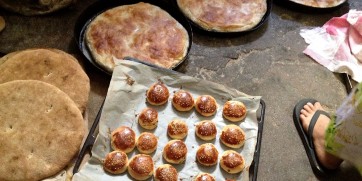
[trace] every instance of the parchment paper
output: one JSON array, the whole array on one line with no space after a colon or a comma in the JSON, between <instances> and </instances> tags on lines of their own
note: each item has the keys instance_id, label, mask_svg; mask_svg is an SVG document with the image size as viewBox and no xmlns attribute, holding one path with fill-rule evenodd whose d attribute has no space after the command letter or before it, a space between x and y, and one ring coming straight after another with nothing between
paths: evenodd
<instances>
[{"instance_id":1,"label":"parchment paper","mask_svg":"<svg viewBox=\"0 0 362 181\"><path fill-rule=\"evenodd\" d=\"M78 173L74 175L73 180L77 181L88 180L116 180L123 181L132 179L127 172L120 175L112 175L105 172L102 167L102 161L107 153L112 151L110 144L110 132L122 125L130 126L135 131L137 137L142 132L147 131L138 125L137 120L137 115L147 106L155 108L159 114L159 120L157 129L149 131L155 134L159 139L157 150L152 155L156 169L159 165L167 163L162 157L162 151L165 144L172 139L167 136L167 124L174 119L180 119L185 121L189 128L188 136L184 140L188 149L188 155L185 163L178 165L173 164L179 173L179 180L191 180L201 172L208 172L215 176L217 180L224 180L228 178L239 180L249 180L249 168L253 159L257 137L258 128L256 112L259 107L261 96L250 96L231 88L226 87L222 85L195 78L169 70L153 68L133 61L122 60L118 61L113 73L106 99L99 124L99 133L92 149L92 156L90 159ZM243 102L247 108L247 116L245 120L237 124L245 131L246 136L246 140L245 144L241 149L233 149L242 154L246 162L246 166L243 172L238 174L229 174L221 169L219 164L210 167L202 166L198 164L195 157L197 149L201 144L209 142L214 144L219 152L219 158L224 151L231 149L224 146L219 140L222 128L228 124L236 124L225 120L222 116L222 107L227 100L238 100ZM161 106L153 106L146 103L146 92L149 87L159 80L163 81L167 86L169 90L171 99L174 92L181 88L190 92L195 98L200 95L207 94L212 96L217 100L218 108L216 115L209 117L204 117L198 114L194 109L185 113L179 112L173 108L172 104L169 99L168 104ZM203 120L211 120L216 123L218 133L216 139L209 141L203 141L195 136L194 124ZM135 147L135 150L128 154L129 159L134 155L139 153Z\"/></svg>"}]
</instances>

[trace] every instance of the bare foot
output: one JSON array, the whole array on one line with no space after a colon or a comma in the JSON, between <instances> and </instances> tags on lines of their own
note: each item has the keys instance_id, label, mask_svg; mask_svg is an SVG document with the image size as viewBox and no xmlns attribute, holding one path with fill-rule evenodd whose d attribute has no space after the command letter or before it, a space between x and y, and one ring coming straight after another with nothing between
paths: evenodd
<instances>
[{"instance_id":1,"label":"bare foot","mask_svg":"<svg viewBox=\"0 0 362 181\"><path fill-rule=\"evenodd\" d=\"M325 132L327 129L330 119L326 116L322 114L321 114L318 119L314 128L313 135L313 140L316 154L319 161L325 168L330 169L335 169L340 165L343 160L336 157L325 151ZM324 110L319 102L317 102L313 105L312 103L307 103L301 111L300 116L300 117L302 124L304 130L307 131L311 120L314 114L317 110Z\"/></svg>"}]
</instances>

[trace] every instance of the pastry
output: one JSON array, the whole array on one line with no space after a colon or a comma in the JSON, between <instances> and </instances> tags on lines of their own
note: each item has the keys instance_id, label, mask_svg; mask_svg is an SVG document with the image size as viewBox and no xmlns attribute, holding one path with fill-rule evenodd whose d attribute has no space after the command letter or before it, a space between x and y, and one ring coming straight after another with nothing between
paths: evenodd
<instances>
[{"instance_id":1,"label":"pastry","mask_svg":"<svg viewBox=\"0 0 362 181\"><path fill-rule=\"evenodd\" d=\"M195 130L196 136L205 141L207 141L211 140L215 138L217 133L217 129L215 123L213 121L207 120L206 120L196 123Z\"/></svg>"},{"instance_id":2,"label":"pastry","mask_svg":"<svg viewBox=\"0 0 362 181\"><path fill-rule=\"evenodd\" d=\"M232 122L237 122L243 120L246 116L247 111L245 106L242 102L238 101L228 101L224 104L223 109L223 116L228 120Z\"/></svg>"},{"instance_id":3,"label":"pastry","mask_svg":"<svg viewBox=\"0 0 362 181\"><path fill-rule=\"evenodd\" d=\"M111 133L111 145L113 149L114 150L118 150L127 153L131 152L134 148L136 144L136 135L134 131L130 128L126 126L121 126L115 130Z\"/></svg>"},{"instance_id":4,"label":"pastry","mask_svg":"<svg viewBox=\"0 0 362 181\"><path fill-rule=\"evenodd\" d=\"M73 159L78 153L87 128L83 119L82 114L76 105L67 94L63 92L58 88L50 84L41 81L33 80L16 80L0 84L0 133L0 162L2 165L0 168L0 180L42 180L59 172L72 162Z\"/></svg>"},{"instance_id":5,"label":"pastry","mask_svg":"<svg viewBox=\"0 0 362 181\"><path fill-rule=\"evenodd\" d=\"M154 176L154 180L157 181L178 181L178 173L176 169L176 168L169 164L162 164L164 165L160 165L155 171Z\"/></svg>"},{"instance_id":6,"label":"pastry","mask_svg":"<svg viewBox=\"0 0 362 181\"><path fill-rule=\"evenodd\" d=\"M189 45L189 37L185 28L169 14L157 6L148 3L140 2L139 3L119 6L105 11L94 18L90 23L86 30L85 36L86 44L96 62L101 66L110 72L112 72L115 65L114 59L122 59L126 57L130 57L165 68L174 68L186 57Z\"/></svg>"},{"instance_id":7,"label":"pastry","mask_svg":"<svg viewBox=\"0 0 362 181\"><path fill-rule=\"evenodd\" d=\"M211 116L215 114L217 110L217 103L215 99L212 96L208 95L202 95L198 97L197 98L195 101L195 105L196 111L202 115L203 116L207 116L205 117Z\"/></svg>"},{"instance_id":8,"label":"pastry","mask_svg":"<svg viewBox=\"0 0 362 181\"><path fill-rule=\"evenodd\" d=\"M187 124L183 121L176 119L175 119L168 124L167 129L167 133L171 138L176 139L180 139L180 140L186 137L188 133L188 128Z\"/></svg>"},{"instance_id":9,"label":"pastry","mask_svg":"<svg viewBox=\"0 0 362 181\"><path fill-rule=\"evenodd\" d=\"M149 107L144 109L143 109L139 115L138 120L138 122L142 128L146 129L151 130L157 127L158 123L158 113L156 109L150 108Z\"/></svg>"},{"instance_id":10,"label":"pastry","mask_svg":"<svg viewBox=\"0 0 362 181\"><path fill-rule=\"evenodd\" d=\"M238 32L245 31L251 29L257 25L262 19L267 11L267 0L245 0L241 1L221 0L177 0L177 4L184 15L190 19L194 23L203 29L210 31L221 32Z\"/></svg>"},{"instance_id":11,"label":"pastry","mask_svg":"<svg viewBox=\"0 0 362 181\"><path fill-rule=\"evenodd\" d=\"M313 0L290 0L290 1L303 5L318 8L328 8L335 7L342 4L343 3L347 1L345 0L317 0L319 1Z\"/></svg>"},{"instance_id":12,"label":"pastry","mask_svg":"<svg viewBox=\"0 0 362 181\"><path fill-rule=\"evenodd\" d=\"M187 147L185 143L183 141L179 140L170 140L165 146L163 150L163 157L166 161L170 163L177 164L183 163L186 159L187 153Z\"/></svg>"},{"instance_id":13,"label":"pastry","mask_svg":"<svg viewBox=\"0 0 362 181\"><path fill-rule=\"evenodd\" d=\"M244 159L242 155L233 150L226 150L222 155L220 159L220 165L222 169L229 173L233 173L232 174L241 172L244 168L245 167L245 163Z\"/></svg>"},{"instance_id":14,"label":"pastry","mask_svg":"<svg viewBox=\"0 0 362 181\"><path fill-rule=\"evenodd\" d=\"M54 85L67 94L75 102L83 114L85 112L88 100L90 89L90 80L76 59L68 53L55 49L27 49L20 51L10 53L1 58L0 59L0 83L3 83L15 80L39 80Z\"/></svg>"},{"instance_id":15,"label":"pastry","mask_svg":"<svg viewBox=\"0 0 362 181\"><path fill-rule=\"evenodd\" d=\"M216 181L215 177L208 173L200 173L200 175L199 173L193 181Z\"/></svg>"},{"instance_id":16,"label":"pastry","mask_svg":"<svg viewBox=\"0 0 362 181\"><path fill-rule=\"evenodd\" d=\"M143 132L137 139L136 146L139 152L146 154L149 154L153 152L157 149L158 140L156 136L152 133L147 132Z\"/></svg>"},{"instance_id":17,"label":"pastry","mask_svg":"<svg viewBox=\"0 0 362 181\"><path fill-rule=\"evenodd\" d=\"M112 151L106 155L103 165L104 170L112 174L120 174L126 171L128 166L128 155L121 151Z\"/></svg>"},{"instance_id":18,"label":"pastry","mask_svg":"<svg viewBox=\"0 0 362 181\"><path fill-rule=\"evenodd\" d=\"M218 158L218 151L215 146L211 143L207 143L200 145L196 153L196 158L199 164L206 166L211 166L217 164Z\"/></svg>"},{"instance_id":19,"label":"pastry","mask_svg":"<svg viewBox=\"0 0 362 181\"><path fill-rule=\"evenodd\" d=\"M136 155L130 159L128 167L128 172L131 176L132 177L137 180L145 180L149 178L153 175L154 169L154 164L151 156L144 154L138 154Z\"/></svg>"},{"instance_id":20,"label":"pastry","mask_svg":"<svg viewBox=\"0 0 362 181\"><path fill-rule=\"evenodd\" d=\"M220 136L220 141L225 145L231 148L239 148L244 145L245 139L245 134L244 132L239 126L231 124L224 127Z\"/></svg>"},{"instance_id":21,"label":"pastry","mask_svg":"<svg viewBox=\"0 0 362 181\"><path fill-rule=\"evenodd\" d=\"M175 92L172 99L172 104L176 110L181 111L187 111L191 110L194 106L194 99L190 93L184 90L180 90L176 92Z\"/></svg>"},{"instance_id":22,"label":"pastry","mask_svg":"<svg viewBox=\"0 0 362 181\"><path fill-rule=\"evenodd\" d=\"M158 83L155 83L147 90L146 95L147 102L151 104L152 105L158 105L156 106L162 105L166 103L167 103L169 97L169 93L168 89L164 83L160 81L156 82Z\"/></svg>"}]
</instances>

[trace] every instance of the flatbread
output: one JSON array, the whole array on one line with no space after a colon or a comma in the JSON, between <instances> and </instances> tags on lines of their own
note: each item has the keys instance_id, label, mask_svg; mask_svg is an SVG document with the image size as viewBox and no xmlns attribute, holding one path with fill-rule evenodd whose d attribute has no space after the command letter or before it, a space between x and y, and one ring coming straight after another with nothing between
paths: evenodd
<instances>
[{"instance_id":1,"label":"flatbread","mask_svg":"<svg viewBox=\"0 0 362 181\"><path fill-rule=\"evenodd\" d=\"M39 180L54 175L67 166L72 159L78 152L85 133L85 124L81 113L69 96L56 87L44 82L33 80L18 80L0 84L0 162L2 165L0 168L0 180Z\"/></svg>"},{"instance_id":2,"label":"flatbread","mask_svg":"<svg viewBox=\"0 0 362 181\"><path fill-rule=\"evenodd\" d=\"M86 32L86 43L93 57L97 63L107 71L112 72L115 65L114 61L114 57L118 59L124 59L124 57L131 57L166 68L173 68L179 64L186 56L189 45L189 37L186 29L169 14L157 6L141 2L136 4L119 6L108 10L97 16L88 26Z\"/></svg>"},{"instance_id":3,"label":"flatbread","mask_svg":"<svg viewBox=\"0 0 362 181\"><path fill-rule=\"evenodd\" d=\"M335 7L345 2L347 0L290 0L290 1L303 5L312 7L321 8L326 8Z\"/></svg>"},{"instance_id":4,"label":"flatbread","mask_svg":"<svg viewBox=\"0 0 362 181\"><path fill-rule=\"evenodd\" d=\"M67 7L76 2L76 0L41 0L37 1L31 0L15 0L17 1L11 0L0 0L0 7L2 7L8 10L21 14L30 16L31 15L36 15L52 13L53 12L61 9Z\"/></svg>"},{"instance_id":5,"label":"flatbread","mask_svg":"<svg viewBox=\"0 0 362 181\"><path fill-rule=\"evenodd\" d=\"M180 9L192 22L196 24L203 29L210 31L221 32L240 32L248 30L254 27L261 21L267 10L267 4L266 0L199 0L177 0L177 3Z\"/></svg>"},{"instance_id":6,"label":"flatbread","mask_svg":"<svg viewBox=\"0 0 362 181\"><path fill-rule=\"evenodd\" d=\"M5 56L0 59L0 83L2 83L14 80L38 80L46 82L57 87L70 96L82 113L85 111L88 101L90 89L90 83L87 75L74 57L60 50L54 49L29 49L11 53Z\"/></svg>"}]
</instances>

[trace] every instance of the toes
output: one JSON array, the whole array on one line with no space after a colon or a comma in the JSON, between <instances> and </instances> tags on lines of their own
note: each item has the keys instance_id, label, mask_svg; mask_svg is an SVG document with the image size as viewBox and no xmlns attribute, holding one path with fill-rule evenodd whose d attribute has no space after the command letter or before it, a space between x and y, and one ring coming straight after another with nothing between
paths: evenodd
<instances>
[{"instance_id":1,"label":"toes","mask_svg":"<svg viewBox=\"0 0 362 181\"><path fill-rule=\"evenodd\" d=\"M313 110L313 105L310 104L312 103L306 103L308 104L304 105L303 110L307 111L308 112L312 112Z\"/></svg>"}]
</instances>

